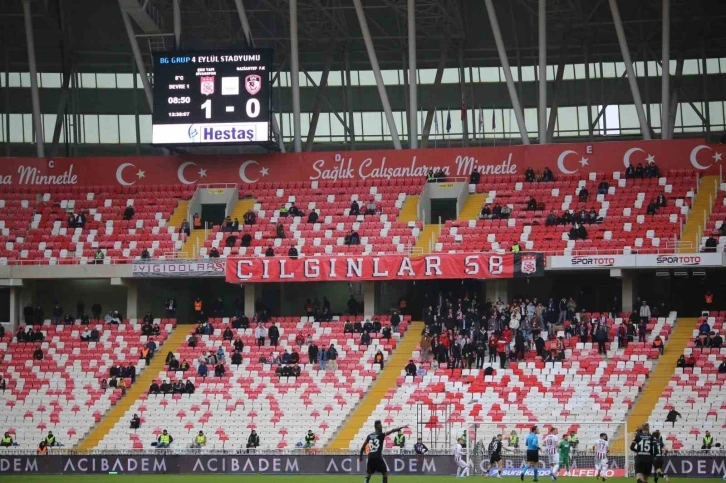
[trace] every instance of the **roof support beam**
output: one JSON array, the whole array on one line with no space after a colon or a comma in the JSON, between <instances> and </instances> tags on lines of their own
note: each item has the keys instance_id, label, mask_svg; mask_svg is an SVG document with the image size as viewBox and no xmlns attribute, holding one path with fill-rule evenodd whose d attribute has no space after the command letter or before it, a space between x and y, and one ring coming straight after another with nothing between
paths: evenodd
<instances>
[{"instance_id":1,"label":"roof support beam","mask_svg":"<svg viewBox=\"0 0 726 483\"><path fill-rule=\"evenodd\" d=\"M385 114L395 150L401 150L401 145L397 129L386 90L380 70L375 50L361 1L362 0L353 0L359 23L366 47L381 101Z\"/></svg>"},{"instance_id":2,"label":"roof support beam","mask_svg":"<svg viewBox=\"0 0 726 483\"><path fill-rule=\"evenodd\" d=\"M661 119L661 135L662 139L669 139L669 135L667 127L671 124L669 120L670 112L669 104L670 100L670 8L670 0L662 0L662 66L661 89L662 93L661 98L662 102Z\"/></svg>"},{"instance_id":3,"label":"roof support beam","mask_svg":"<svg viewBox=\"0 0 726 483\"><path fill-rule=\"evenodd\" d=\"M410 149L418 149L418 126L417 85L417 64L415 10L415 0L408 0L408 16L407 20L408 24L408 62L409 112L409 145Z\"/></svg>"},{"instance_id":4,"label":"roof support beam","mask_svg":"<svg viewBox=\"0 0 726 483\"><path fill-rule=\"evenodd\" d=\"M297 4L297 0L290 0L289 4L290 16L290 52L292 101L293 115L293 135L294 139L293 148L294 152L302 152L301 129L301 117L300 98L299 75L298 23Z\"/></svg>"},{"instance_id":5,"label":"roof support beam","mask_svg":"<svg viewBox=\"0 0 726 483\"><path fill-rule=\"evenodd\" d=\"M448 54L448 44L442 44L441 51L433 86L434 88L438 88L441 84L442 79ZM423 130L421 147L426 149L429 136L432 122L436 113L436 106L434 102L427 112L427 114Z\"/></svg>"},{"instance_id":6,"label":"roof support beam","mask_svg":"<svg viewBox=\"0 0 726 483\"><path fill-rule=\"evenodd\" d=\"M122 18L126 31L132 50L138 71L142 79L142 83L149 108L152 113L154 109L153 102L153 95L151 86L148 77L145 64L141 53L131 20L128 14L124 9L121 3L122 0L119 0L119 5Z\"/></svg>"},{"instance_id":7,"label":"roof support beam","mask_svg":"<svg viewBox=\"0 0 726 483\"><path fill-rule=\"evenodd\" d=\"M27 52L30 75L31 91L32 113L35 131L36 151L37 158L44 158L44 129L40 109L38 78L34 41L34 35L30 0L23 0L23 7L26 36Z\"/></svg>"},{"instance_id":8,"label":"roof support beam","mask_svg":"<svg viewBox=\"0 0 726 483\"><path fill-rule=\"evenodd\" d=\"M547 142L549 129L547 125L547 39L546 16L546 0L539 0L538 5L538 36L539 58L539 67L538 72L539 76L538 89L539 94L538 117L539 143L544 144ZM553 110L557 108L553 104Z\"/></svg>"},{"instance_id":9,"label":"roof support beam","mask_svg":"<svg viewBox=\"0 0 726 483\"><path fill-rule=\"evenodd\" d=\"M317 87L317 91L312 110L312 119L311 117L309 128L304 150L307 152L311 151L314 143L316 131L320 113L322 98L324 97L333 58L333 50L334 42L330 42L330 46L326 56L326 59L319 86Z\"/></svg>"}]
</instances>

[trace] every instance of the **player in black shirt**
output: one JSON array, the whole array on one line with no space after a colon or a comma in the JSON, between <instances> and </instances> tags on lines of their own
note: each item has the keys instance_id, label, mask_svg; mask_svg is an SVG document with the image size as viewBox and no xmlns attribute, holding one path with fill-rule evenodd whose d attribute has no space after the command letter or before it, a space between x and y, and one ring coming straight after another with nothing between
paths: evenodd
<instances>
[{"instance_id":1,"label":"player in black shirt","mask_svg":"<svg viewBox=\"0 0 726 483\"><path fill-rule=\"evenodd\" d=\"M374 424L375 432L368 435L365 440L361 449L359 459L362 460L366 448L368 448L368 456L365 483L369 483L371 476L377 472L382 474L382 479L383 483L387 483L388 477L387 466L382 457L382 453L386 437L403 429L409 426L398 427L384 433L382 429L382 425L380 420L376 420Z\"/></svg>"},{"instance_id":2,"label":"player in black shirt","mask_svg":"<svg viewBox=\"0 0 726 483\"><path fill-rule=\"evenodd\" d=\"M654 457L656 453L653 436L650 434L648 422L642 425L641 432L636 432L635 437L629 449L635 453L635 468L637 483L646 483L651 474L654 461Z\"/></svg>"},{"instance_id":3,"label":"player in black shirt","mask_svg":"<svg viewBox=\"0 0 726 483\"><path fill-rule=\"evenodd\" d=\"M503 466L503 462L501 454L503 449L502 434L498 434L490 443L489 447L490 455L490 460L489 465L485 473L485 477L488 477L491 469L496 465L498 468L498 473L497 477L501 479L502 470Z\"/></svg>"},{"instance_id":4,"label":"player in black shirt","mask_svg":"<svg viewBox=\"0 0 726 483\"><path fill-rule=\"evenodd\" d=\"M658 483L659 478L663 478L668 483L669 481L669 477L663 473L664 462L663 457L665 445L662 437L660 431L657 430L652 433L652 442L651 444L654 449L653 468L655 473L654 478L655 483Z\"/></svg>"}]
</instances>

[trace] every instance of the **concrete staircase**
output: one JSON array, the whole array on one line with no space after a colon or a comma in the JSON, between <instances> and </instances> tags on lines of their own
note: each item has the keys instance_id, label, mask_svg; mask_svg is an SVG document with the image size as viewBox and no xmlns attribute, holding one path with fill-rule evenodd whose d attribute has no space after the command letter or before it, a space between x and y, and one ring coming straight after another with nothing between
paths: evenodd
<instances>
[{"instance_id":1,"label":"concrete staircase","mask_svg":"<svg viewBox=\"0 0 726 483\"><path fill-rule=\"evenodd\" d=\"M122 398L108 411L104 417L79 444L75 449L80 450L93 450L124 416L138 398L147 391L152 381L158 377L165 364L165 356L169 351L177 352L180 345L184 343L189 332L189 326L177 326L157 352L149 365L138 376L135 383L127 390L126 395Z\"/></svg>"},{"instance_id":2,"label":"concrete staircase","mask_svg":"<svg viewBox=\"0 0 726 483\"><path fill-rule=\"evenodd\" d=\"M477 220L482 208L487 197L487 194L470 194L467 199L456 220Z\"/></svg>"},{"instance_id":3,"label":"concrete staircase","mask_svg":"<svg viewBox=\"0 0 726 483\"><path fill-rule=\"evenodd\" d=\"M329 445L330 450L348 450L353 439L385 396L388 391L396 387L396 381L416 348L420 339L424 324L420 322L412 322L390 358L386 362L384 370L381 372L371 388L353 412L336 436Z\"/></svg>"},{"instance_id":4,"label":"concrete staircase","mask_svg":"<svg viewBox=\"0 0 726 483\"><path fill-rule=\"evenodd\" d=\"M177 232L181 224L187 217L189 201L185 200L181 200L176 207L173 212L168 222L168 226L172 226L176 228Z\"/></svg>"},{"instance_id":5,"label":"concrete staircase","mask_svg":"<svg viewBox=\"0 0 726 483\"><path fill-rule=\"evenodd\" d=\"M432 252L438 240L440 230L442 225L436 224L428 224L423 226L423 228L415 245L414 252L418 254L428 254Z\"/></svg>"},{"instance_id":6,"label":"concrete staircase","mask_svg":"<svg viewBox=\"0 0 726 483\"><path fill-rule=\"evenodd\" d=\"M397 221L402 222L413 222L418 221L418 211L419 195L408 195L405 200L403 205L399 213Z\"/></svg>"},{"instance_id":7,"label":"concrete staircase","mask_svg":"<svg viewBox=\"0 0 726 483\"><path fill-rule=\"evenodd\" d=\"M679 252L684 253L694 253L700 251L701 236L703 236L707 221L712 211L718 192L720 181L718 175L710 175L701 177L698 192L694 200L681 236L681 247Z\"/></svg>"},{"instance_id":8,"label":"concrete staircase","mask_svg":"<svg viewBox=\"0 0 726 483\"><path fill-rule=\"evenodd\" d=\"M232 210L229 215L232 220L237 219L242 226L244 222L243 218L247 211L253 208L256 203L256 199L246 198L248 199L239 200L235 206Z\"/></svg>"}]
</instances>

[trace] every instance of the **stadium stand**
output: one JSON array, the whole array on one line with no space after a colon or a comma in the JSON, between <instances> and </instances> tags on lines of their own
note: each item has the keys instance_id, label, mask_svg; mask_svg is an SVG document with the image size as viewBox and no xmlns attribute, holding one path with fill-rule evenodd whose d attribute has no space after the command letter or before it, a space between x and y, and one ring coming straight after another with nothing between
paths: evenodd
<instances>
[{"instance_id":1,"label":"stadium stand","mask_svg":"<svg viewBox=\"0 0 726 483\"><path fill-rule=\"evenodd\" d=\"M79 338L84 327L78 322L73 325L53 325L47 320L39 328L45 336L42 343L19 342L8 333L0 344L3 363L0 367L0 373L7 381L8 389L0 394L0 426L12 434L21 448L34 449L48 431L52 431L60 444L70 448L82 440L95 424L99 422L107 411L122 398L122 390L110 388L102 390L101 380L110 380L109 373L112 365L135 365L138 378L146 366L146 360L139 358L141 346L147 342L147 336L142 335L140 322L132 318L119 325L91 323L90 328L97 328L101 334L98 342L82 342ZM177 322L173 319L160 319L160 336L153 338L161 347ZM32 355L39 346L44 354L43 360L36 360ZM127 389L132 386L131 378L125 378Z\"/></svg>"},{"instance_id":2,"label":"stadium stand","mask_svg":"<svg viewBox=\"0 0 726 483\"><path fill-rule=\"evenodd\" d=\"M313 323L310 317L271 318L280 329L280 344L277 350L269 346L257 347L253 328L234 330L234 338L240 337L244 344L242 365L231 365L232 342L223 340L222 333L228 319L209 319L215 328L213 335L201 335L196 349L184 344L174 353L179 361L187 360L192 367L188 373L168 371L168 367L158 375L159 380L189 379L196 387L194 394L155 395L145 394L130 407L126 414L100 443L97 449L149 448L164 428L177 440L178 447L187 447L199 429L208 435L208 449L243 449L252 428L260 435L261 449L293 449L309 429L317 435L316 449L325 446L370 387L381 369L372 362L378 349L388 359L411 319L406 317L399 326L400 332L386 343L378 334L372 334L371 346L359 345L360 334L343 334L344 326L336 317L333 322ZM306 336L310 333L319 349L334 343L338 350L337 369L321 370L316 365L308 364L308 345L296 346L295 339L300 332ZM286 378L275 375L275 365L259 362L260 357L276 356L293 347L299 351L302 369L300 377ZM206 379L197 375L198 358L210 351L216 352L221 345L225 353L225 376L215 378L212 367ZM134 413L142 418L141 429L130 430L129 422ZM389 317L377 317L385 325ZM351 321L363 319L351 317Z\"/></svg>"},{"instance_id":3,"label":"stadium stand","mask_svg":"<svg viewBox=\"0 0 726 483\"><path fill-rule=\"evenodd\" d=\"M700 333L699 329L705 321L711 330L723 337L724 321L726 312L712 312L709 316L693 320L694 324L689 326L690 337L683 353L686 357L692 356L695 360L695 367L679 367L674 364L671 368L669 380L650 415L649 422L661 428L668 445L675 450L688 450L701 449L704 432L709 430L714 439L714 443L724 444L726 440L726 426L719 418L725 406L724 401L726 373L719 373L719 365L723 362L726 351L723 347L698 347L696 342ZM674 424L665 421L669 410L676 410L681 416Z\"/></svg>"},{"instance_id":4,"label":"stadium stand","mask_svg":"<svg viewBox=\"0 0 726 483\"><path fill-rule=\"evenodd\" d=\"M380 418L387 425L409 424L409 428L404 431L409 437L415 433L418 414L417 406L422 405L424 419L421 429L425 441L441 440L441 449L447 449L448 442L443 441L445 423L451 423L451 434L460 436L467 428L467 422L474 419L487 423L497 423L502 431L525 431L531 423L544 421L557 425L561 431L577 430L582 441L595 441L602 430L613 436L641 391L659 355L658 350L652 348L652 341L657 335L666 341L676 320L673 312L667 317L650 319L647 343L632 342L622 349L616 342L611 343L606 358L599 355L592 343L581 343L576 336L565 340L565 358L563 362L544 363L530 350L524 362L510 363L507 369L498 369L498 363L484 363L495 368L495 374L484 376L483 369L446 369L421 358L420 346L410 357L427 371L423 376L407 376L403 371L397 381L398 387L390 390L372 413L359 433L350 440L350 449L355 449L375 420ZM588 420L605 422L601 427L578 426L584 413ZM609 319L611 341L621 318ZM595 318L600 314L586 314Z\"/></svg>"},{"instance_id":5,"label":"stadium stand","mask_svg":"<svg viewBox=\"0 0 726 483\"><path fill-rule=\"evenodd\" d=\"M567 254L574 253L655 253L675 244L686 216L697 185L697 176L693 171L673 170L661 178L626 179L623 173L616 172L609 176L599 173L591 173L586 179L573 175L559 175L554 182L526 182L519 176L486 177L476 187L477 193L484 194L484 204L490 207L510 205L512 212L508 219L477 219L482 206L475 210L464 211L457 221L447 221L434 251L487 251L508 250L516 240L523 249ZM565 210L571 210L576 214L594 209L600 222L586 225L589 237L585 240L570 240L568 235L569 225L546 226L546 219L551 210L559 218ZM664 194L667 205L658 209L655 215L646 214L648 204L660 194ZM578 195L583 186L589 191L589 201L580 201ZM530 211L526 209L531 196L538 202L538 209ZM604 180L609 186L607 194L598 194L598 186Z\"/></svg>"}]
</instances>

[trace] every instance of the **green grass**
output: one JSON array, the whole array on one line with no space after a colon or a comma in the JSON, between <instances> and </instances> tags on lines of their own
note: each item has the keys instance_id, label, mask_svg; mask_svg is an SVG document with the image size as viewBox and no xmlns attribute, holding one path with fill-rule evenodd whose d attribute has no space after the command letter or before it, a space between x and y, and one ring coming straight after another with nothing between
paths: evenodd
<instances>
[{"instance_id":1,"label":"green grass","mask_svg":"<svg viewBox=\"0 0 726 483\"><path fill-rule=\"evenodd\" d=\"M195 475L100 475L54 475L2 476L2 482L45 483L118 483L120 479L122 483L159 483L163 480L167 483L198 483L202 482L225 483L238 483L242 482L263 483L363 483L363 475L307 475L303 476L295 475L202 475ZM449 476L397 476L393 475L389 477L389 483L419 483L422 478L427 483L450 483L463 481L480 482L486 479L480 476L470 477L464 480ZM684 483L688 481L695 483L721 483L722 479L690 478L671 478L671 483ZM595 481L591 478L569 477L562 477L558 480L562 483L568 482ZM610 478L606 483L634 483L636 478ZM371 483L381 483L381 477L377 475L371 479ZM516 477L506 477L502 480L513 482L518 481ZM549 478L541 478L540 482L549 483ZM532 478L526 478L525 482L530 483Z\"/></svg>"}]
</instances>

